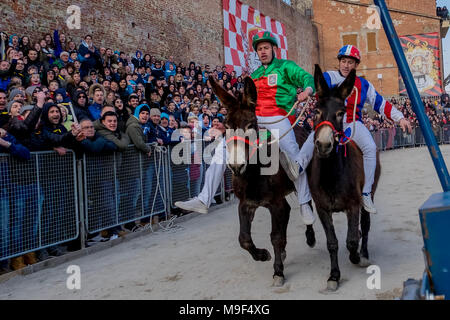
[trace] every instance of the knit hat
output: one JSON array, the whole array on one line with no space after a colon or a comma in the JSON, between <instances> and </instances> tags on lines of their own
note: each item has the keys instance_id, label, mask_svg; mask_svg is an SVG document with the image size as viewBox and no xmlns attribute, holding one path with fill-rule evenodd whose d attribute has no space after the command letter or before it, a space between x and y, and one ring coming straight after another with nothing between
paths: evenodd
<instances>
[{"instance_id":1,"label":"knit hat","mask_svg":"<svg viewBox=\"0 0 450 320\"><path fill-rule=\"evenodd\" d=\"M16 102L22 104L23 107L23 102L19 101L17 101L11 100L7 105L7 109L8 113L9 113L13 104L14 103Z\"/></svg>"},{"instance_id":2,"label":"knit hat","mask_svg":"<svg viewBox=\"0 0 450 320\"><path fill-rule=\"evenodd\" d=\"M26 106L22 106L22 109L21 107L20 111L21 116L25 111L31 110L35 107L32 105L24 105Z\"/></svg>"},{"instance_id":3,"label":"knit hat","mask_svg":"<svg viewBox=\"0 0 450 320\"><path fill-rule=\"evenodd\" d=\"M62 55L66 55L69 56L69 53L66 51L62 51L64 52L61 52L59 57L60 57L61 59Z\"/></svg>"},{"instance_id":4,"label":"knit hat","mask_svg":"<svg viewBox=\"0 0 450 320\"><path fill-rule=\"evenodd\" d=\"M159 109L157 108L151 108L150 111L150 116L159 115L161 115L161 113Z\"/></svg>"},{"instance_id":5,"label":"knit hat","mask_svg":"<svg viewBox=\"0 0 450 320\"><path fill-rule=\"evenodd\" d=\"M25 96L25 95L22 90L15 88L17 89L13 89L10 93L9 96L9 100L13 100L16 96L20 94L24 96Z\"/></svg>"},{"instance_id":6,"label":"knit hat","mask_svg":"<svg viewBox=\"0 0 450 320\"><path fill-rule=\"evenodd\" d=\"M163 112L162 114L161 112L161 121L163 118L167 118L165 119L169 120L169 115L168 114Z\"/></svg>"},{"instance_id":7,"label":"knit hat","mask_svg":"<svg viewBox=\"0 0 450 320\"><path fill-rule=\"evenodd\" d=\"M140 107L139 114L144 111L149 112L150 114L150 109L148 105L144 104L141 108Z\"/></svg>"},{"instance_id":8,"label":"knit hat","mask_svg":"<svg viewBox=\"0 0 450 320\"><path fill-rule=\"evenodd\" d=\"M28 87L25 91L26 94L30 96L32 95L34 91L38 86L32 86Z\"/></svg>"}]
</instances>

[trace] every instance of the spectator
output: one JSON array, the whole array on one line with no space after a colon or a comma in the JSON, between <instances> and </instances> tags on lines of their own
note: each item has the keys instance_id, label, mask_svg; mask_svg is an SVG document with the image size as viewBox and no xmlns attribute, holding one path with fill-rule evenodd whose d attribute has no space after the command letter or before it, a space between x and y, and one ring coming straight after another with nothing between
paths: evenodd
<instances>
[{"instance_id":1,"label":"spectator","mask_svg":"<svg viewBox=\"0 0 450 320\"><path fill-rule=\"evenodd\" d=\"M90 114L90 118L91 120L95 120L100 119L101 115L101 111L104 104L105 96L105 91L102 85L96 84L92 85L89 90L89 95L93 97L93 102L88 108Z\"/></svg>"},{"instance_id":2,"label":"spectator","mask_svg":"<svg viewBox=\"0 0 450 320\"><path fill-rule=\"evenodd\" d=\"M7 105L6 92L2 89L0 89L0 128L3 128L9 121L10 115L9 117L9 112L7 109Z\"/></svg>"},{"instance_id":3,"label":"spectator","mask_svg":"<svg viewBox=\"0 0 450 320\"><path fill-rule=\"evenodd\" d=\"M100 59L100 54L97 48L93 45L92 36L87 34L84 39L80 45L78 51L78 59L81 63L81 67L80 71L82 79L86 75L87 75L89 70L97 68L99 59Z\"/></svg>"},{"instance_id":4,"label":"spectator","mask_svg":"<svg viewBox=\"0 0 450 320\"><path fill-rule=\"evenodd\" d=\"M101 136L108 140L113 142L117 147L118 151L125 151L128 146L130 142L128 135L126 133L119 131L118 124L118 118L116 113L112 111L106 111L101 117L99 122L96 122L96 129Z\"/></svg>"}]
</instances>

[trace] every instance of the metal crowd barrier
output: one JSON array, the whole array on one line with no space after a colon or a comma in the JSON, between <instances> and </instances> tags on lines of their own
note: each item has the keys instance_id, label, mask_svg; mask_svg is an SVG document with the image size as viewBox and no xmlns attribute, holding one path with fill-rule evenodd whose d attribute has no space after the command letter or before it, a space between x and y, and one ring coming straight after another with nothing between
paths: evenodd
<instances>
[{"instance_id":1,"label":"metal crowd barrier","mask_svg":"<svg viewBox=\"0 0 450 320\"><path fill-rule=\"evenodd\" d=\"M84 188L84 194L85 226L88 233L93 233L140 219L167 212L167 195L168 189L167 172L167 148L163 147L152 148L151 156L146 155L131 145L126 151L107 155L83 155L84 168L83 172Z\"/></svg>"},{"instance_id":2,"label":"metal crowd barrier","mask_svg":"<svg viewBox=\"0 0 450 320\"><path fill-rule=\"evenodd\" d=\"M84 242L84 232L93 233L158 214L169 214L176 201L183 201L198 195L204 184L206 172L210 158L203 158L203 152L210 143L198 140L198 147L193 146L195 142L187 141L185 147L190 146L185 156L185 164L174 164L170 154L176 146L167 147L154 147L151 156L145 155L131 145L125 152L106 155L84 155L77 165L75 154L69 150L63 157L52 151L31 153L31 159L27 161L18 160L7 154L0 154L0 261L77 239L81 231ZM371 132L378 149L383 151L396 148L420 146L425 144L420 128L415 128L411 134L404 134L400 128L391 128ZM226 193L232 192L232 172L227 168L221 184L216 193L224 201ZM439 143L450 143L450 125L445 125L434 132ZM201 155L194 153L200 149Z\"/></svg>"},{"instance_id":3,"label":"metal crowd barrier","mask_svg":"<svg viewBox=\"0 0 450 320\"><path fill-rule=\"evenodd\" d=\"M382 129L371 132L372 136L374 140L378 150L382 151L404 147L424 146L426 144L420 127L414 128L411 134L405 133L398 127L394 127L396 128ZM445 125L434 128L434 133L438 144L446 143L450 143L450 125Z\"/></svg>"},{"instance_id":4,"label":"metal crowd barrier","mask_svg":"<svg viewBox=\"0 0 450 320\"><path fill-rule=\"evenodd\" d=\"M177 207L173 204L178 201L185 201L198 195L203 187L205 182L205 174L213 155L205 155L204 150L209 146L211 142L207 142L200 140L187 140L174 146L170 146L168 154L169 156L169 201L171 209ZM222 181L215 194L215 196L220 196L223 202L224 196L224 182ZM182 159L182 163L174 163L171 157L172 153Z\"/></svg>"},{"instance_id":5,"label":"metal crowd barrier","mask_svg":"<svg viewBox=\"0 0 450 320\"><path fill-rule=\"evenodd\" d=\"M0 260L17 256L49 247L76 239L79 234L79 220L76 163L75 154L69 150L64 156L60 156L55 152L51 151L45 152L32 152L30 160L26 161L16 159L6 154L0 154Z\"/></svg>"}]
</instances>

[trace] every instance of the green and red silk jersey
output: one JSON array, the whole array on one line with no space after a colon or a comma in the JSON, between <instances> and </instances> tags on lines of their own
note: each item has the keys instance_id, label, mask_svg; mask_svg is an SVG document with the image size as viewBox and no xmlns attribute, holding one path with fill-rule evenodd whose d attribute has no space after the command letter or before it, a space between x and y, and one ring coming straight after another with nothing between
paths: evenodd
<instances>
[{"instance_id":1,"label":"green and red silk jersey","mask_svg":"<svg viewBox=\"0 0 450 320\"><path fill-rule=\"evenodd\" d=\"M257 96L256 115L266 117L273 116L286 115L292 107L296 100L297 88L301 88L305 89L309 87L313 88L313 94L315 91L314 80L313 76L301 68L293 61L274 58L270 65L266 68L262 65L252 73L251 78L253 79L257 89Z\"/></svg>"}]
</instances>

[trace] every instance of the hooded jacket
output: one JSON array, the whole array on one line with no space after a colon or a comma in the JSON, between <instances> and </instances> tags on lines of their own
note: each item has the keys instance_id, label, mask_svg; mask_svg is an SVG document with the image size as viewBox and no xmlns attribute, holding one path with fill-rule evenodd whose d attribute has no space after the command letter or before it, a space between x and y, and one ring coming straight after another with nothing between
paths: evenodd
<instances>
[{"instance_id":1,"label":"hooded jacket","mask_svg":"<svg viewBox=\"0 0 450 320\"><path fill-rule=\"evenodd\" d=\"M88 109L87 102L87 98L86 101L86 105L87 106L83 107L78 104L78 96L81 94L88 95L83 91L75 91L72 98L72 104L75 114L76 117L78 121L79 122L84 119L88 119L92 121L96 120L94 119L93 119Z\"/></svg>"},{"instance_id":2,"label":"hooded jacket","mask_svg":"<svg viewBox=\"0 0 450 320\"><path fill-rule=\"evenodd\" d=\"M144 130L146 126L140 123L138 119L139 119L139 114L142 108L146 106L150 109L149 105L142 104L136 107L134 115L130 116L126 124L126 134L128 135L135 147L147 155L151 151L151 147L147 143L148 137L144 134Z\"/></svg>"},{"instance_id":3,"label":"hooded jacket","mask_svg":"<svg viewBox=\"0 0 450 320\"><path fill-rule=\"evenodd\" d=\"M35 151L51 150L56 147L64 147L72 149L76 143L75 138L70 131L69 133L66 129L62 124L62 114L59 107L53 103L47 103L42 107L41 122L39 128L34 131L31 137L31 143L30 150ZM54 124L50 122L48 115L50 108L56 106L60 112L60 118L58 124Z\"/></svg>"},{"instance_id":4,"label":"hooded jacket","mask_svg":"<svg viewBox=\"0 0 450 320\"><path fill-rule=\"evenodd\" d=\"M143 55L141 51L139 50L137 50L134 57L133 57L131 61L136 69L140 67L144 67L145 65L143 58ZM140 58L137 58L137 54L140 53Z\"/></svg>"}]
</instances>

